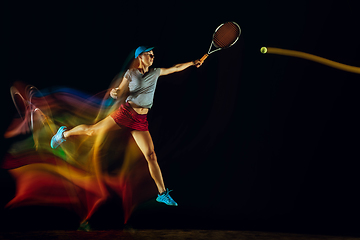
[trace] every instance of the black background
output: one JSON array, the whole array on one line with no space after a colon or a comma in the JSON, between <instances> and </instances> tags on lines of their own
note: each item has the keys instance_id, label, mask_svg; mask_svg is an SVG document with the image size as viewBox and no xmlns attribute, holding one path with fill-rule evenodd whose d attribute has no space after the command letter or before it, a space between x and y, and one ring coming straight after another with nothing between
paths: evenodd
<instances>
[{"instance_id":1,"label":"black background","mask_svg":"<svg viewBox=\"0 0 360 240\"><path fill-rule=\"evenodd\" d=\"M41 89L53 86L66 86L92 94L107 89L113 78L121 69L129 54L139 45L156 46L154 67L169 67L174 64L200 58L208 49L214 29L222 22L235 21L241 26L242 36L232 48L211 54L200 69L190 68L183 72L160 78L156 92L154 106L149 114L150 129L167 186L175 190L172 195L180 205L177 209L146 202L136 210L128 223L135 228L201 228L304 232L352 235L359 233L358 160L359 127L358 104L359 75L342 71L301 59L260 53L261 46L275 47L303 51L354 66L360 66L358 24L360 19L354 1L225 1L220 4L194 2L100 3L79 2L70 4L52 3L39 4L2 1L1 54L2 109L3 115L2 134L16 113L8 91L14 81L20 80ZM10 229L59 229L76 227L79 221L73 213L50 207L28 207L8 212L1 210L3 226ZM121 228L121 206L113 199L94 215L94 226ZM5 205L14 195L14 183L6 171L1 170L1 204ZM9 144L7 139L1 146L4 154Z\"/></svg>"}]
</instances>

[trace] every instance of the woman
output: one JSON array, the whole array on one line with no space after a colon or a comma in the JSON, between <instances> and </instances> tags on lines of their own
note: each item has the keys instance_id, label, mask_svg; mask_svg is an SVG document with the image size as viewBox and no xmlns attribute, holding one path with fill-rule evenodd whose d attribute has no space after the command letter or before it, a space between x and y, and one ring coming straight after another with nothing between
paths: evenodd
<instances>
[{"instance_id":1,"label":"woman","mask_svg":"<svg viewBox=\"0 0 360 240\"><path fill-rule=\"evenodd\" d=\"M158 189L159 194L156 200L171 206L179 205L173 200L169 194L169 190L165 188L164 182L154 149L154 145L148 129L147 114L153 103L154 94L158 77L181 71L191 66L200 67L202 63L198 60L193 61L176 65L170 68L149 68L153 64L154 58L153 47L139 46L135 52L135 59L139 61L139 66L133 69L129 69L125 74L119 86L111 90L110 96L116 99L128 92L128 96L124 104L120 106L118 110L97 123L93 125L79 125L68 131L65 126L60 127L56 134L51 138L51 147L56 148L68 138L74 135L94 135L99 133L99 131L104 132L124 128L128 128L131 132L132 136L147 160L150 173Z\"/></svg>"}]
</instances>

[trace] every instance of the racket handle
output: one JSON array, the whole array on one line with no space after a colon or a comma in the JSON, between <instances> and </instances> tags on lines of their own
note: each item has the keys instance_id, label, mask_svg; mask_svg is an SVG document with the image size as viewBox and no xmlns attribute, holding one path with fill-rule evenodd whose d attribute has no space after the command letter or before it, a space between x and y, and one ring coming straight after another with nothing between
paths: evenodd
<instances>
[{"instance_id":1,"label":"racket handle","mask_svg":"<svg viewBox=\"0 0 360 240\"><path fill-rule=\"evenodd\" d=\"M209 55L210 54L206 54L199 60L202 64L205 60Z\"/></svg>"}]
</instances>

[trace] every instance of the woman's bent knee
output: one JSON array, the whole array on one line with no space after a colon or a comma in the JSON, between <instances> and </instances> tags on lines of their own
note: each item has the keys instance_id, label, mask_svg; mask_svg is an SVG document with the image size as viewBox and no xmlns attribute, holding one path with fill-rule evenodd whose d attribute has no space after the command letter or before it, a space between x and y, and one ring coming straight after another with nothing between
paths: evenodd
<instances>
[{"instance_id":1,"label":"woman's bent knee","mask_svg":"<svg viewBox=\"0 0 360 240\"><path fill-rule=\"evenodd\" d=\"M150 153L146 154L146 156L145 156L147 161L153 161L153 162L157 161L157 157L155 153L155 151L151 151Z\"/></svg>"},{"instance_id":2,"label":"woman's bent knee","mask_svg":"<svg viewBox=\"0 0 360 240\"><path fill-rule=\"evenodd\" d=\"M95 130L92 125L88 126L90 125L85 125L84 128L85 131L88 136L90 136L94 135L95 131Z\"/></svg>"}]
</instances>

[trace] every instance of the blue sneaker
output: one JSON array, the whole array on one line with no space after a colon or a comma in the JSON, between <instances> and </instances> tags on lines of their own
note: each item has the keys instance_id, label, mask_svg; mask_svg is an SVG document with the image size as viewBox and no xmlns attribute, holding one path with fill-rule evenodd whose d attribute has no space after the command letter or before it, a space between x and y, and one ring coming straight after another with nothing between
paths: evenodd
<instances>
[{"instance_id":1,"label":"blue sneaker","mask_svg":"<svg viewBox=\"0 0 360 240\"><path fill-rule=\"evenodd\" d=\"M52 137L50 145L51 145L51 148L56 149L62 142L66 141L63 135L63 132L66 131L66 127L64 126L63 126L59 128L56 134Z\"/></svg>"},{"instance_id":2,"label":"blue sneaker","mask_svg":"<svg viewBox=\"0 0 360 240\"><path fill-rule=\"evenodd\" d=\"M170 206L178 206L178 204L173 200L169 194L172 190L168 191L170 190L166 189L167 190L163 193L158 195L158 197L156 199L157 202L164 203Z\"/></svg>"}]
</instances>

